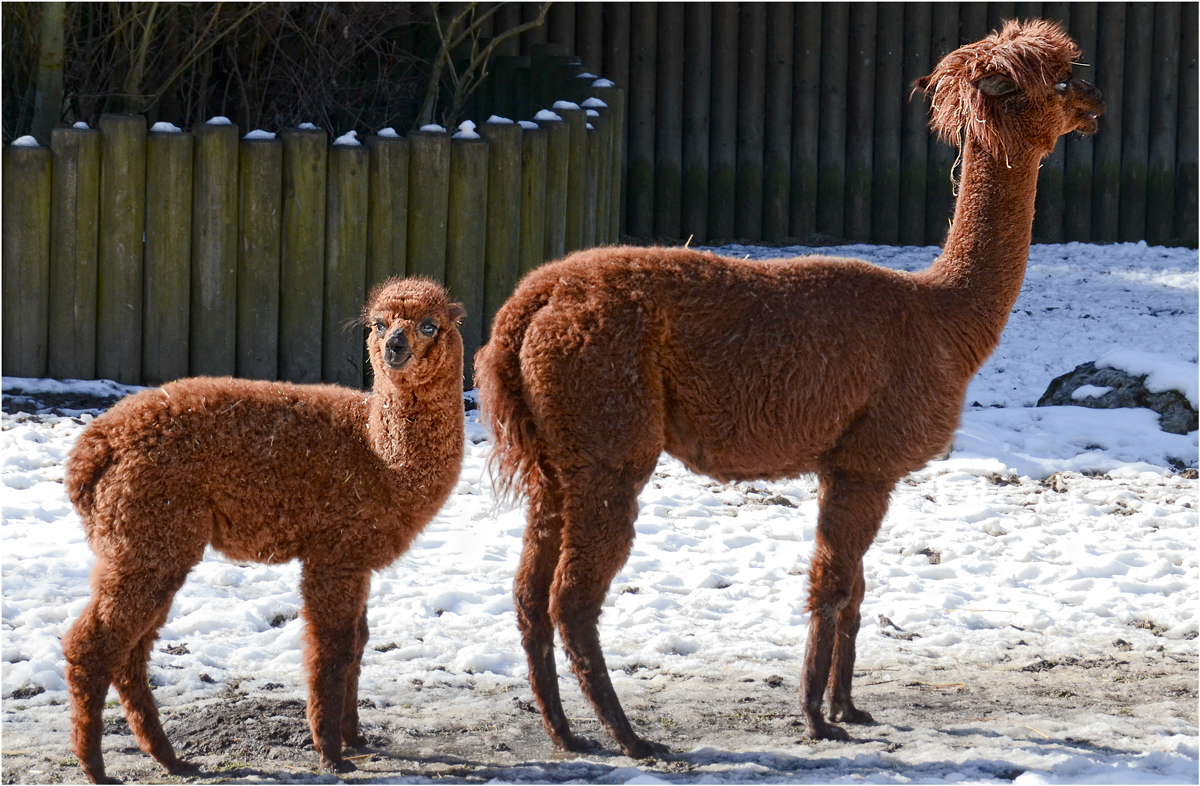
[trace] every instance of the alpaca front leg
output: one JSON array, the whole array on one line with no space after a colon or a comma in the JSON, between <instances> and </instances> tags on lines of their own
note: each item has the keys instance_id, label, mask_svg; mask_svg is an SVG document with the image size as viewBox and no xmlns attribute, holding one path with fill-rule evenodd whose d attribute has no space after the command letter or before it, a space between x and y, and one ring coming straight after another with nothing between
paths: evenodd
<instances>
[{"instance_id":1,"label":"alpaca front leg","mask_svg":"<svg viewBox=\"0 0 1200 786\"><path fill-rule=\"evenodd\" d=\"M342 719L342 740L344 745L354 748L360 747L366 744L366 740L359 732L358 701L358 684L362 657L369 635L369 629L366 610L364 607L360 620L357 633L357 645L354 659L347 673Z\"/></svg>"},{"instance_id":2,"label":"alpaca front leg","mask_svg":"<svg viewBox=\"0 0 1200 786\"><path fill-rule=\"evenodd\" d=\"M800 702L807 721L809 735L815 739L848 740L850 735L843 729L827 723L821 712L823 696L831 681L837 688L831 698L835 703L832 714L838 717L849 702L849 685L853 675L854 643L862 594L862 558L877 532L887 507L888 497L893 484L851 476L838 470L820 474L820 509L812 564L809 572L810 586L809 609L811 613L809 633L801 679ZM835 652L838 667L834 671ZM835 719L854 720L843 716Z\"/></svg>"},{"instance_id":3,"label":"alpaca front leg","mask_svg":"<svg viewBox=\"0 0 1200 786\"><path fill-rule=\"evenodd\" d=\"M865 589L865 583L860 562L851 597L838 616L827 694L830 706L829 717L831 721L861 724L873 723L874 719L869 713L855 707L851 698L853 674L856 655L856 640L860 625L860 609Z\"/></svg>"},{"instance_id":4,"label":"alpaca front leg","mask_svg":"<svg viewBox=\"0 0 1200 786\"><path fill-rule=\"evenodd\" d=\"M307 715L315 747L320 757L322 768L337 772L349 772L357 769L342 757L343 719L348 677L358 651L358 632L369 588L369 574L348 571L338 566L315 566L305 564L300 590L304 600L304 615L307 622L305 662L309 676L309 691Z\"/></svg>"}]
</instances>

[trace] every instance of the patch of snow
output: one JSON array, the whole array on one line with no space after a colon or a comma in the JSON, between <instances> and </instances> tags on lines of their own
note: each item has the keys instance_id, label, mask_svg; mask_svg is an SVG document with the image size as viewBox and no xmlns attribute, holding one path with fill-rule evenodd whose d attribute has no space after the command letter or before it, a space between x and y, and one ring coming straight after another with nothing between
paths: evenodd
<instances>
[{"instance_id":1,"label":"patch of snow","mask_svg":"<svg viewBox=\"0 0 1200 786\"><path fill-rule=\"evenodd\" d=\"M591 97L584 101L581 105L584 108L594 109L603 108L607 108L608 104L599 98Z\"/></svg>"},{"instance_id":2,"label":"patch of snow","mask_svg":"<svg viewBox=\"0 0 1200 786\"><path fill-rule=\"evenodd\" d=\"M90 126L86 122L82 121L76 121L72 127L79 130L90 130Z\"/></svg>"},{"instance_id":3,"label":"patch of snow","mask_svg":"<svg viewBox=\"0 0 1200 786\"><path fill-rule=\"evenodd\" d=\"M536 113L533 119L540 122L561 121L562 117L550 110L543 109Z\"/></svg>"},{"instance_id":4,"label":"patch of snow","mask_svg":"<svg viewBox=\"0 0 1200 786\"><path fill-rule=\"evenodd\" d=\"M1096 368L1115 368L1134 376L1146 375L1145 387L1153 392L1178 391L1185 396L1194 408L1200 409L1200 366L1195 362L1182 361L1153 351L1113 348L1096 359Z\"/></svg>"},{"instance_id":5,"label":"patch of snow","mask_svg":"<svg viewBox=\"0 0 1200 786\"><path fill-rule=\"evenodd\" d=\"M275 133L259 129L255 129L245 135L242 139L255 140L273 140L277 137Z\"/></svg>"},{"instance_id":6,"label":"patch of snow","mask_svg":"<svg viewBox=\"0 0 1200 786\"><path fill-rule=\"evenodd\" d=\"M181 133L182 129L169 122L163 121L159 121L152 125L149 132L164 133Z\"/></svg>"},{"instance_id":7,"label":"patch of snow","mask_svg":"<svg viewBox=\"0 0 1200 786\"><path fill-rule=\"evenodd\" d=\"M31 135L24 135L14 140L10 145L14 147L38 147L40 146L35 137Z\"/></svg>"},{"instance_id":8,"label":"patch of snow","mask_svg":"<svg viewBox=\"0 0 1200 786\"><path fill-rule=\"evenodd\" d=\"M232 121L228 118L223 116L215 116L206 122L207 125L233 125Z\"/></svg>"},{"instance_id":9,"label":"patch of snow","mask_svg":"<svg viewBox=\"0 0 1200 786\"><path fill-rule=\"evenodd\" d=\"M332 144L336 146L361 146L362 143L357 140L357 133L355 130L351 130L336 138Z\"/></svg>"},{"instance_id":10,"label":"patch of snow","mask_svg":"<svg viewBox=\"0 0 1200 786\"><path fill-rule=\"evenodd\" d=\"M538 129L540 126L535 122L527 120L522 120L518 123L523 129L528 130Z\"/></svg>"},{"instance_id":11,"label":"patch of snow","mask_svg":"<svg viewBox=\"0 0 1200 786\"><path fill-rule=\"evenodd\" d=\"M482 138L476 131L476 125L473 121L465 120L459 126L458 131L454 134L452 138L457 139L461 139L476 140Z\"/></svg>"},{"instance_id":12,"label":"patch of snow","mask_svg":"<svg viewBox=\"0 0 1200 786\"><path fill-rule=\"evenodd\" d=\"M487 119L486 123L505 124L513 124L514 121L510 119L498 116L493 114Z\"/></svg>"},{"instance_id":13,"label":"patch of snow","mask_svg":"<svg viewBox=\"0 0 1200 786\"><path fill-rule=\"evenodd\" d=\"M382 138L399 138L400 136L396 130L390 126L379 131L377 135Z\"/></svg>"},{"instance_id":14,"label":"patch of snow","mask_svg":"<svg viewBox=\"0 0 1200 786\"><path fill-rule=\"evenodd\" d=\"M596 80L592 83L592 87L615 87L615 82L612 81L606 78L601 78Z\"/></svg>"},{"instance_id":15,"label":"patch of snow","mask_svg":"<svg viewBox=\"0 0 1200 786\"><path fill-rule=\"evenodd\" d=\"M563 100L559 100L554 103L552 108L555 110L576 110L581 109L579 105L573 102Z\"/></svg>"},{"instance_id":16,"label":"patch of snow","mask_svg":"<svg viewBox=\"0 0 1200 786\"><path fill-rule=\"evenodd\" d=\"M310 122L307 122L299 124L298 128L304 130L319 130L317 126Z\"/></svg>"},{"instance_id":17,"label":"patch of snow","mask_svg":"<svg viewBox=\"0 0 1200 786\"><path fill-rule=\"evenodd\" d=\"M428 124L420 127L419 130L423 132L440 133L445 133L447 129L437 124Z\"/></svg>"},{"instance_id":18,"label":"patch of snow","mask_svg":"<svg viewBox=\"0 0 1200 786\"><path fill-rule=\"evenodd\" d=\"M1099 398L1114 389L1111 387L1106 387L1091 385L1080 385L1071 395L1072 399L1076 400L1080 400L1092 398Z\"/></svg>"}]
</instances>

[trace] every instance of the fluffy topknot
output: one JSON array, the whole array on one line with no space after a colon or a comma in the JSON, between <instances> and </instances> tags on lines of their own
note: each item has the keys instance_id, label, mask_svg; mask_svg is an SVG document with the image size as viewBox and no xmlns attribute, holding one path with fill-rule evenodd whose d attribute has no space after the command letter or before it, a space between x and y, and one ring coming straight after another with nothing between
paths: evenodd
<instances>
[{"instance_id":1,"label":"fluffy topknot","mask_svg":"<svg viewBox=\"0 0 1200 786\"><path fill-rule=\"evenodd\" d=\"M991 154L999 156L1012 149L1012 142L1020 139L1022 120L1007 110L1014 97L1045 95L1048 88L1062 79L1080 55L1078 47L1057 24L1044 20L1016 21L1005 22L1002 30L972 44L961 47L945 56L931 74L918 80L916 86L932 100L931 125L943 140L959 146L964 128ZM988 95L980 83L990 78L1010 79L1017 89Z\"/></svg>"}]
</instances>

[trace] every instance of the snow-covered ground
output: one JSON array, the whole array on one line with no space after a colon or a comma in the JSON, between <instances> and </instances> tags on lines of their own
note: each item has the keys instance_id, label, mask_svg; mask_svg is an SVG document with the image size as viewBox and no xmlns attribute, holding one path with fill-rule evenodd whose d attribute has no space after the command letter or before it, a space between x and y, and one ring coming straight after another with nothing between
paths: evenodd
<instances>
[{"instance_id":1,"label":"snow-covered ground","mask_svg":"<svg viewBox=\"0 0 1200 786\"><path fill-rule=\"evenodd\" d=\"M1097 662L1117 656L1191 665L1191 696L1145 696L1154 709L1130 731L1099 710L1080 709L1068 730L1001 719L966 752L946 753L935 736L916 736L899 752L865 754L823 742L823 758L806 763L789 738L766 738L756 750L723 753L705 745L679 748L683 769L632 763L605 771L604 779L643 782L770 780L909 782L1013 780L1018 783L1197 782L1195 673L1200 561L1197 554L1197 434L1164 434L1151 411L1033 407L1051 379L1103 355L1185 391L1196 404L1198 260L1195 251L1146 244L1033 246L1024 286L999 347L971 384L952 453L899 483L878 539L868 553L856 684L889 670L1037 671L1040 663ZM776 483L717 484L665 456L642 496L633 554L613 583L600 633L617 689L629 708L647 687L638 671L723 684L797 674L805 638L805 577L816 521L815 482L807 477ZM382 711L404 716L423 706L413 684L529 693L510 589L519 553L524 511L496 506L485 467L491 445L474 412L469 412L465 463L455 494L407 555L375 577L370 598L371 636L359 690ZM94 411L10 413L21 392L45 402L52 393L120 394L116 384L6 378L0 470L3 564L3 726L5 755L28 754L21 780L78 779L67 758L67 712L60 638L86 603L92 557L61 484L64 459ZM297 565L238 565L210 550L178 595L152 658L151 677L163 708L203 707L231 685L303 701ZM818 250L912 271L928 265L939 249L851 246ZM602 779L576 758L542 760L532 780ZM765 258L810 253L812 249L727 246L716 253ZM888 715L868 735L885 739L927 722ZM469 715L479 695L462 689L440 711ZM491 773L500 780L530 780L530 773L515 765ZM776 748L788 748L801 764L780 769ZM648 735L671 743L667 721ZM1105 743L1073 748L1065 741L1082 737Z\"/></svg>"}]
</instances>

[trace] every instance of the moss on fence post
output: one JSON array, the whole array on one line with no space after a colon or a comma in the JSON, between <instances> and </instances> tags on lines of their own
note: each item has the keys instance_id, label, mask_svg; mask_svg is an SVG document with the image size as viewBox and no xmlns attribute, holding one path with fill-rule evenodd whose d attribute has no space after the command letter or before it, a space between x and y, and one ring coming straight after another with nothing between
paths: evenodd
<instances>
[{"instance_id":1,"label":"moss on fence post","mask_svg":"<svg viewBox=\"0 0 1200 786\"><path fill-rule=\"evenodd\" d=\"M99 122L102 149L97 279L97 339L96 376L127 384L141 383L142 365L141 361L143 310L143 242L145 222L146 140L146 125L144 116L103 115Z\"/></svg>"},{"instance_id":2,"label":"moss on fence post","mask_svg":"<svg viewBox=\"0 0 1200 786\"><path fill-rule=\"evenodd\" d=\"M521 126L512 122L489 122L480 126L480 132L488 144L488 173L486 219L486 244L484 270L483 309L481 324L485 339L489 335L492 318L516 286L520 261L522 134Z\"/></svg>"},{"instance_id":3,"label":"moss on fence post","mask_svg":"<svg viewBox=\"0 0 1200 786\"><path fill-rule=\"evenodd\" d=\"M407 274L409 149L408 139L396 136L370 136L366 142L369 153L369 179L367 284L372 287L393 276L402 277Z\"/></svg>"},{"instance_id":4,"label":"moss on fence post","mask_svg":"<svg viewBox=\"0 0 1200 786\"><path fill-rule=\"evenodd\" d=\"M541 264L546 258L547 166L548 130L531 121L523 121L521 180L519 276L523 276Z\"/></svg>"},{"instance_id":5,"label":"moss on fence post","mask_svg":"<svg viewBox=\"0 0 1200 786\"><path fill-rule=\"evenodd\" d=\"M238 130L236 125L207 123L194 129L194 142L190 357L190 373L194 375L233 375L236 370L236 302L238 231L237 194Z\"/></svg>"},{"instance_id":6,"label":"moss on fence post","mask_svg":"<svg viewBox=\"0 0 1200 786\"><path fill-rule=\"evenodd\" d=\"M473 357L482 344L484 313L484 263L487 229L489 145L484 139L460 137L450 140L450 162L448 228L445 281L451 297L463 304L467 314L461 326L464 349L464 387L473 387Z\"/></svg>"},{"instance_id":7,"label":"moss on fence post","mask_svg":"<svg viewBox=\"0 0 1200 786\"><path fill-rule=\"evenodd\" d=\"M567 192L570 166L570 146L571 128L560 116L547 110L535 114L535 121L547 131L547 164L545 190L545 229L544 260L560 259L566 252Z\"/></svg>"},{"instance_id":8,"label":"moss on fence post","mask_svg":"<svg viewBox=\"0 0 1200 786\"><path fill-rule=\"evenodd\" d=\"M356 144L334 144L329 150L326 208L326 237L323 314L322 377L325 382L360 388L364 385L363 362L364 330L357 322L365 298L367 259L366 223L362 220L367 213L368 189L368 152L366 147Z\"/></svg>"},{"instance_id":9,"label":"moss on fence post","mask_svg":"<svg viewBox=\"0 0 1200 786\"><path fill-rule=\"evenodd\" d=\"M158 384L189 375L191 265L194 137L191 133L151 131L147 140L146 223L146 242L144 266L144 305L142 375L147 384Z\"/></svg>"},{"instance_id":10,"label":"moss on fence post","mask_svg":"<svg viewBox=\"0 0 1200 786\"><path fill-rule=\"evenodd\" d=\"M52 157L48 147L9 146L3 150L3 322L2 361L5 376L45 377L48 363L48 330L50 279L50 212Z\"/></svg>"},{"instance_id":11,"label":"moss on fence post","mask_svg":"<svg viewBox=\"0 0 1200 786\"><path fill-rule=\"evenodd\" d=\"M242 139L240 146L239 189L239 235L237 269L236 365L239 377L274 380L278 377L283 158L283 144L275 139Z\"/></svg>"},{"instance_id":12,"label":"moss on fence post","mask_svg":"<svg viewBox=\"0 0 1200 786\"><path fill-rule=\"evenodd\" d=\"M283 203L283 221L281 243L281 288L279 334L279 378L300 383L312 383L321 381L322 325L318 316L323 312L323 283L325 236L327 159L327 134L321 129L287 129L281 133L284 148Z\"/></svg>"},{"instance_id":13,"label":"moss on fence post","mask_svg":"<svg viewBox=\"0 0 1200 786\"><path fill-rule=\"evenodd\" d=\"M587 119L585 110L570 102L560 101L554 105L554 111L570 126L569 159L566 198L566 224L565 247L566 254L583 247L583 231L587 176L586 162L587 158Z\"/></svg>"},{"instance_id":14,"label":"moss on fence post","mask_svg":"<svg viewBox=\"0 0 1200 786\"><path fill-rule=\"evenodd\" d=\"M50 250L48 375L60 379L93 379L95 374L96 324L96 301L100 168L100 133L94 129L63 128L52 129L50 147L53 160L53 178L50 215Z\"/></svg>"},{"instance_id":15,"label":"moss on fence post","mask_svg":"<svg viewBox=\"0 0 1200 786\"><path fill-rule=\"evenodd\" d=\"M418 131L409 134L410 153L408 199L408 275L425 275L443 283L446 276L447 229L450 165L450 136L444 131Z\"/></svg>"}]
</instances>

